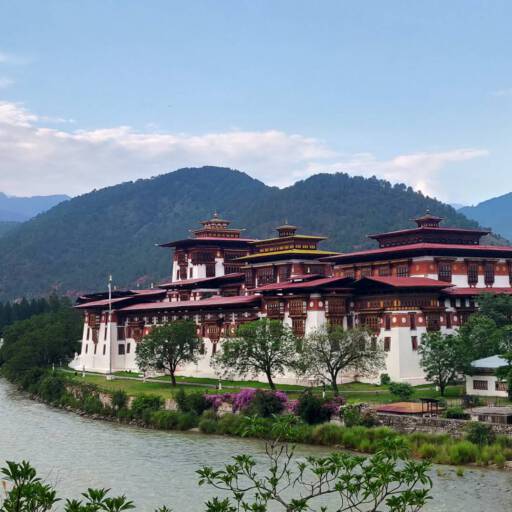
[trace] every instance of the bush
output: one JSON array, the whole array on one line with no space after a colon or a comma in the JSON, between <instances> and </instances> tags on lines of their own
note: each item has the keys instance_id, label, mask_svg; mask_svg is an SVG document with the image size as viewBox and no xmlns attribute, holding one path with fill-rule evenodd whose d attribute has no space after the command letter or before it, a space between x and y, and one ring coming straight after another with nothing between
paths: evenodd
<instances>
[{"instance_id":1,"label":"bush","mask_svg":"<svg viewBox=\"0 0 512 512\"><path fill-rule=\"evenodd\" d=\"M380 383L382 386L390 384L391 380L390 376L386 373L382 373L380 376Z\"/></svg>"},{"instance_id":2,"label":"bush","mask_svg":"<svg viewBox=\"0 0 512 512\"><path fill-rule=\"evenodd\" d=\"M414 389L410 384L406 383L397 383L393 382L389 384L389 388L390 392L398 398L402 400L407 400L411 398L414 393Z\"/></svg>"},{"instance_id":3,"label":"bush","mask_svg":"<svg viewBox=\"0 0 512 512\"><path fill-rule=\"evenodd\" d=\"M31 368L22 373L18 378L18 382L22 389L28 392L33 394L37 394L42 380L48 372L45 369L36 367L38 368Z\"/></svg>"},{"instance_id":4,"label":"bush","mask_svg":"<svg viewBox=\"0 0 512 512\"><path fill-rule=\"evenodd\" d=\"M306 391L300 396L297 407L297 414L304 421L309 424L317 424L325 422L329 420L331 415L330 410L325 407L324 406L325 401L317 397L311 391Z\"/></svg>"},{"instance_id":5,"label":"bush","mask_svg":"<svg viewBox=\"0 0 512 512\"><path fill-rule=\"evenodd\" d=\"M448 448L448 452L450 459L450 463L454 465L471 463L476 461L479 454L479 451L477 446L471 442L467 441L459 441Z\"/></svg>"},{"instance_id":6,"label":"bush","mask_svg":"<svg viewBox=\"0 0 512 512\"><path fill-rule=\"evenodd\" d=\"M179 417L179 413L175 411L159 410L151 412L151 424L156 428L164 430L172 430L177 428Z\"/></svg>"},{"instance_id":7,"label":"bush","mask_svg":"<svg viewBox=\"0 0 512 512\"><path fill-rule=\"evenodd\" d=\"M103 405L97 394L93 394L86 397L83 401L82 405L82 409L88 414L103 414Z\"/></svg>"},{"instance_id":8,"label":"bush","mask_svg":"<svg viewBox=\"0 0 512 512\"><path fill-rule=\"evenodd\" d=\"M192 412L185 412L178 415L178 419L177 428L183 431L189 430L198 426L199 419L197 415Z\"/></svg>"},{"instance_id":9,"label":"bush","mask_svg":"<svg viewBox=\"0 0 512 512\"><path fill-rule=\"evenodd\" d=\"M147 420L149 415L153 412L162 409L163 401L161 397L156 395L144 395L144 394L136 397L133 401L131 407L132 414L134 418Z\"/></svg>"},{"instance_id":10,"label":"bush","mask_svg":"<svg viewBox=\"0 0 512 512\"><path fill-rule=\"evenodd\" d=\"M362 417L360 407L356 405L347 405L341 409L340 414L346 427L350 427L362 424Z\"/></svg>"},{"instance_id":11,"label":"bush","mask_svg":"<svg viewBox=\"0 0 512 512\"><path fill-rule=\"evenodd\" d=\"M443 415L445 418L452 419L457 419L466 420L470 418L470 416L467 412L466 414L462 408L463 407L452 407L447 409Z\"/></svg>"},{"instance_id":12,"label":"bush","mask_svg":"<svg viewBox=\"0 0 512 512\"><path fill-rule=\"evenodd\" d=\"M470 442L480 446L492 444L495 440L495 434L491 426L492 425L474 421L469 423L466 428L466 439Z\"/></svg>"},{"instance_id":13,"label":"bush","mask_svg":"<svg viewBox=\"0 0 512 512\"><path fill-rule=\"evenodd\" d=\"M53 374L49 374L43 378L39 386L39 396L45 401L52 403L58 402L61 398L65 392L65 383L64 379L60 376Z\"/></svg>"},{"instance_id":14,"label":"bush","mask_svg":"<svg viewBox=\"0 0 512 512\"><path fill-rule=\"evenodd\" d=\"M203 394L199 392L186 393L183 388L180 388L175 396L175 400L176 400L179 411L186 413L191 412L199 416L206 410L211 406Z\"/></svg>"},{"instance_id":15,"label":"bush","mask_svg":"<svg viewBox=\"0 0 512 512\"><path fill-rule=\"evenodd\" d=\"M236 414L228 413L221 416L218 421L218 433L222 434L235 435L240 435L243 424L243 417Z\"/></svg>"},{"instance_id":16,"label":"bush","mask_svg":"<svg viewBox=\"0 0 512 512\"><path fill-rule=\"evenodd\" d=\"M497 453L494 457L494 462L500 469L504 468L506 460L504 455L500 453Z\"/></svg>"},{"instance_id":17,"label":"bush","mask_svg":"<svg viewBox=\"0 0 512 512\"><path fill-rule=\"evenodd\" d=\"M336 445L341 443L343 435L344 429L343 427L333 424L326 423L326 424L319 425L314 428L312 434L312 441L316 444L327 446L331 446Z\"/></svg>"},{"instance_id":18,"label":"bush","mask_svg":"<svg viewBox=\"0 0 512 512\"><path fill-rule=\"evenodd\" d=\"M112 407L116 410L118 410L126 407L128 402L128 396L126 392L122 390L117 390L113 392L111 400Z\"/></svg>"},{"instance_id":19,"label":"bush","mask_svg":"<svg viewBox=\"0 0 512 512\"><path fill-rule=\"evenodd\" d=\"M258 390L254 395L250 404L246 411L250 414L265 418L269 418L280 413L284 410L286 398L285 394L281 392L273 392ZM284 394L284 400L282 399Z\"/></svg>"},{"instance_id":20,"label":"bush","mask_svg":"<svg viewBox=\"0 0 512 512\"><path fill-rule=\"evenodd\" d=\"M438 448L433 444L429 443L425 443L420 445L417 451L419 457L423 459L432 460L436 455L438 451Z\"/></svg>"},{"instance_id":21,"label":"bush","mask_svg":"<svg viewBox=\"0 0 512 512\"><path fill-rule=\"evenodd\" d=\"M200 420L199 425L199 427L200 431L206 434L215 434L217 431L217 427L218 425L216 420L205 417L204 417Z\"/></svg>"}]
</instances>

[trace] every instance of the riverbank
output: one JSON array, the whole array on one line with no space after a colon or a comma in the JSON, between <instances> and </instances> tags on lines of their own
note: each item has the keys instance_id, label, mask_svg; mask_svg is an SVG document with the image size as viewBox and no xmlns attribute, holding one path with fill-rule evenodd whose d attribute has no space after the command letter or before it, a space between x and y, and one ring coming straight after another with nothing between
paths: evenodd
<instances>
[{"instance_id":1,"label":"riverbank","mask_svg":"<svg viewBox=\"0 0 512 512\"><path fill-rule=\"evenodd\" d=\"M207 486L197 486L197 468L207 464L218 470L234 455L243 453L256 457L257 469L265 469L264 443L260 440L229 436L205 435L199 432L169 432L110 422L98 421L32 400L4 379L0 379L0 454L3 460L30 460L42 477L55 483L61 495L77 498L87 487L112 488L111 495L125 494L136 501L138 512L152 512L164 503L172 505L175 511L204 512L204 502L217 494ZM456 510L506 512L510 510L510 494L506 492L492 492L492 489L512 489L512 473L466 466L463 477L458 476L455 467L434 466L429 474L433 481L433 499L425 508L425 512L447 512ZM298 461L307 456L325 456L331 451L321 446L297 445L296 454Z\"/></svg>"},{"instance_id":2,"label":"riverbank","mask_svg":"<svg viewBox=\"0 0 512 512\"><path fill-rule=\"evenodd\" d=\"M265 418L260 416L227 412L222 413L209 407L200 393L184 394L178 401L177 410L165 409L163 400L156 396L146 395L130 398L125 393L117 391L109 395L90 384L77 383L71 379L66 380L61 375L40 373L38 382L32 379L25 389L31 396L48 404L91 419L163 431L183 431L198 430L207 436L213 434L234 437L249 437L266 440L278 438L287 442L350 450L368 454L374 453L387 438L399 438L409 447L414 457L441 464L459 465L476 465L484 467L508 468L512 459L512 438L505 436L496 436L476 442L466 439L455 439L446 434L432 434L424 433L400 434L390 428L379 425L371 419L374 426L356 424L352 426L342 425L338 420L316 424L311 424L290 413Z\"/></svg>"}]
</instances>

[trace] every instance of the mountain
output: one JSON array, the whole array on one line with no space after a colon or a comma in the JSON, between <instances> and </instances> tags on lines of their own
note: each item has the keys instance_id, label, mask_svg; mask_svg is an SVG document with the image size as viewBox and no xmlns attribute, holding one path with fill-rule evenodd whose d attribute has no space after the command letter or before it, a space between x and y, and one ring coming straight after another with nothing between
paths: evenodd
<instances>
[{"instance_id":1,"label":"mountain","mask_svg":"<svg viewBox=\"0 0 512 512\"><path fill-rule=\"evenodd\" d=\"M69 199L69 196L65 195L36 196L28 197L22 197L8 196L0 191L0 221L21 222L29 219L49 209L65 200Z\"/></svg>"},{"instance_id":2,"label":"mountain","mask_svg":"<svg viewBox=\"0 0 512 512\"><path fill-rule=\"evenodd\" d=\"M367 234L412 226L411 219L430 210L446 219L445 224L464 227L478 227L477 223L466 218L451 207L402 185L394 185L376 178L351 177L346 174L318 174L284 189L270 187L242 172L219 167L205 167L179 170L153 178L129 182L89 193L64 202L13 229L0 239L0 299L42 295L52 290L70 295L105 288L107 277L111 272L118 287L146 285L169 277L171 263L169 251L154 245L189 236L189 230L198 227L198 222L209 218L215 210L233 222L233 226L247 228L247 236L266 237L275 235L274 228L286 220L299 226L302 233L321 234L329 237L322 247L342 251L371 247L375 244L366 238Z\"/></svg>"},{"instance_id":3,"label":"mountain","mask_svg":"<svg viewBox=\"0 0 512 512\"><path fill-rule=\"evenodd\" d=\"M465 206L458 211L471 219L477 220L482 226L491 227L493 231L498 232L507 238L512 239L512 192L504 195L484 201L475 206Z\"/></svg>"},{"instance_id":4,"label":"mountain","mask_svg":"<svg viewBox=\"0 0 512 512\"><path fill-rule=\"evenodd\" d=\"M1 221L0 219L0 237L1 237L19 224L18 222L14 221Z\"/></svg>"}]
</instances>

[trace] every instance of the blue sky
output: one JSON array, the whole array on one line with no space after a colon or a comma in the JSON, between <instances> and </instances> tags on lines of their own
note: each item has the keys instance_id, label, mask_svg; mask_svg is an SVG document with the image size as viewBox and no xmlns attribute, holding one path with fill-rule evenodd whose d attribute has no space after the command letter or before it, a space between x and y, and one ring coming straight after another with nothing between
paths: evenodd
<instances>
[{"instance_id":1,"label":"blue sky","mask_svg":"<svg viewBox=\"0 0 512 512\"><path fill-rule=\"evenodd\" d=\"M449 202L474 203L512 190L512 58L512 3L507 1L352 2L334 1L220 1L187 2L87 1L0 2L0 190L17 195L54 192L75 194L127 180L150 176L187 165L226 165L239 168L269 184L285 186L314 173L341 171L402 181Z\"/></svg>"}]
</instances>

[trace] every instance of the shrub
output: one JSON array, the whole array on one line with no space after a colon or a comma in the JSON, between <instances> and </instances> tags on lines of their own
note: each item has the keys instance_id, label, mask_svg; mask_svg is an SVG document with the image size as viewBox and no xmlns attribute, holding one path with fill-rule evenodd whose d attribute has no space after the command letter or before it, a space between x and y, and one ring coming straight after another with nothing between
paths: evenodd
<instances>
[{"instance_id":1,"label":"shrub","mask_svg":"<svg viewBox=\"0 0 512 512\"><path fill-rule=\"evenodd\" d=\"M197 415L192 412L179 413L178 417L177 428L184 431L189 430L198 426L199 419Z\"/></svg>"},{"instance_id":2,"label":"shrub","mask_svg":"<svg viewBox=\"0 0 512 512\"><path fill-rule=\"evenodd\" d=\"M364 410L361 414L361 425L367 427L375 427L380 425L381 423L377 415L373 410L367 409L368 410Z\"/></svg>"},{"instance_id":3,"label":"shrub","mask_svg":"<svg viewBox=\"0 0 512 512\"><path fill-rule=\"evenodd\" d=\"M459 419L466 420L470 418L470 415L467 413L465 413L462 407L452 407L445 410L444 416L445 418L454 419Z\"/></svg>"},{"instance_id":4,"label":"shrub","mask_svg":"<svg viewBox=\"0 0 512 512\"><path fill-rule=\"evenodd\" d=\"M199 423L199 427L200 431L206 434L215 434L217 431L217 421L213 419L203 417L200 421Z\"/></svg>"},{"instance_id":5,"label":"shrub","mask_svg":"<svg viewBox=\"0 0 512 512\"><path fill-rule=\"evenodd\" d=\"M248 409L252 403L253 398L257 391L256 389L252 388L246 388L248 389L243 389L237 393L232 396L233 404L232 406L233 412L244 411Z\"/></svg>"},{"instance_id":6,"label":"shrub","mask_svg":"<svg viewBox=\"0 0 512 512\"><path fill-rule=\"evenodd\" d=\"M316 444L328 446L336 445L341 443L344 430L344 428L340 426L333 424L326 423L315 427L312 432L312 441Z\"/></svg>"},{"instance_id":7,"label":"shrub","mask_svg":"<svg viewBox=\"0 0 512 512\"><path fill-rule=\"evenodd\" d=\"M151 424L159 429L168 430L176 429L178 424L179 413L175 411L160 410L151 412Z\"/></svg>"},{"instance_id":8,"label":"shrub","mask_svg":"<svg viewBox=\"0 0 512 512\"><path fill-rule=\"evenodd\" d=\"M186 393L183 388L180 388L177 393L175 397L179 411L184 412L191 412L198 416L202 414L204 411L210 407L210 404L202 393L198 392Z\"/></svg>"},{"instance_id":9,"label":"shrub","mask_svg":"<svg viewBox=\"0 0 512 512\"><path fill-rule=\"evenodd\" d=\"M414 389L410 384L406 383L397 383L393 382L389 384L389 388L390 392L398 398L402 400L407 400L411 398L414 393Z\"/></svg>"},{"instance_id":10,"label":"shrub","mask_svg":"<svg viewBox=\"0 0 512 512\"><path fill-rule=\"evenodd\" d=\"M505 465L506 460L504 455L501 453L497 453L494 457L494 462L499 468L503 468Z\"/></svg>"},{"instance_id":11,"label":"shrub","mask_svg":"<svg viewBox=\"0 0 512 512\"><path fill-rule=\"evenodd\" d=\"M221 434L237 435L241 435L242 429L245 425L243 416L238 415L229 413L224 415L219 418L218 423L218 432Z\"/></svg>"},{"instance_id":12,"label":"shrub","mask_svg":"<svg viewBox=\"0 0 512 512\"><path fill-rule=\"evenodd\" d=\"M147 415L162 408L163 402L162 397L155 395L143 395L136 396L131 405L131 409L133 417L139 419L148 419Z\"/></svg>"},{"instance_id":13,"label":"shrub","mask_svg":"<svg viewBox=\"0 0 512 512\"><path fill-rule=\"evenodd\" d=\"M112 407L116 410L118 410L126 407L128 402L128 397L127 393L123 390L117 390L113 392L111 400Z\"/></svg>"},{"instance_id":14,"label":"shrub","mask_svg":"<svg viewBox=\"0 0 512 512\"><path fill-rule=\"evenodd\" d=\"M362 424L362 417L360 407L356 405L347 405L341 409L340 414L346 427L350 427Z\"/></svg>"},{"instance_id":15,"label":"shrub","mask_svg":"<svg viewBox=\"0 0 512 512\"><path fill-rule=\"evenodd\" d=\"M286 393L280 392L271 392L260 390L258 390L253 396L252 400L248 408L246 409L249 414L267 418L280 414L284 410L287 399Z\"/></svg>"},{"instance_id":16,"label":"shrub","mask_svg":"<svg viewBox=\"0 0 512 512\"><path fill-rule=\"evenodd\" d=\"M361 439L359 444L358 446L358 450L364 453L370 453L372 452L374 447L373 446L372 442L368 439L366 438L362 438L364 439Z\"/></svg>"},{"instance_id":17,"label":"shrub","mask_svg":"<svg viewBox=\"0 0 512 512\"><path fill-rule=\"evenodd\" d=\"M97 394L87 396L84 400L83 399L82 408L86 413L91 414L103 414L103 405Z\"/></svg>"},{"instance_id":18,"label":"shrub","mask_svg":"<svg viewBox=\"0 0 512 512\"><path fill-rule=\"evenodd\" d=\"M52 403L58 402L61 398L65 391L65 384L64 379L60 376L53 374L49 374L42 379L39 388L39 394L41 398L45 401Z\"/></svg>"},{"instance_id":19,"label":"shrub","mask_svg":"<svg viewBox=\"0 0 512 512\"><path fill-rule=\"evenodd\" d=\"M471 421L466 427L466 439L471 442L479 446L491 444L495 441L495 434L493 430L491 425L475 421Z\"/></svg>"},{"instance_id":20,"label":"shrub","mask_svg":"<svg viewBox=\"0 0 512 512\"><path fill-rule=\"evenodd\" d=\"M390 384L391 380L390 376L386 373L382 373L380 376L380 383L382 386Z\"/></svg>"},{"instance_id":21,"label":"shrub","mask_svg":"<svg viewBox=\"0 0 512 512\"><path fill-rule=\"evenodd\" d=\"M22 373L19 377L18 382L22 389L28 392L33 394L37 394L40 385L42 380L47 372L45 369L37 367L31 368Z\"/></svg>"},{"instance_id":22,"label":"shrub","mask_svg":"<svg viewBox=\"0 0 512 512\"><path fill-rule=\"evenodd\" d=\"M436 456L438 449L434 444L428 443L424 443L419 446L419 447L417 451L419 457L423 459L432 460Z\"/></svg>"},{"instance_id":23,"label":"shrub","mask_svg":"<svg viewBox=\"0 0 512 512\"><path fill-rule=\"evenodd\" d=\"M322 400L309 391L307 391L300 396L297 408L297 413L307 424L317 424L325 422L330 419L330 410L324 407L324 400Z\"/></svg>"},{"instance_id":24,"label":"shrub","mask_svg":"<svg viewBox=\"0 0 512 512\"><path fill-rule=\"evenodd\" d=\"M467 441L460 441L453 444L448 450L449 455L451 464L465 464L475 462L478 456L479 452L478 447L471 442Z\"/></svg>"},{"instance_id":25,"label":"shrub","mask_svg":"<svg viewBox=\"0 0 512 512\"><path fill-rule=\"evenodd\" d=\"M117 411L116 412L116 416L122 421L128 421L132 419L132 413L130 409L123 408L125 409L120 409Z\"/></svg>"}]
</instances>

